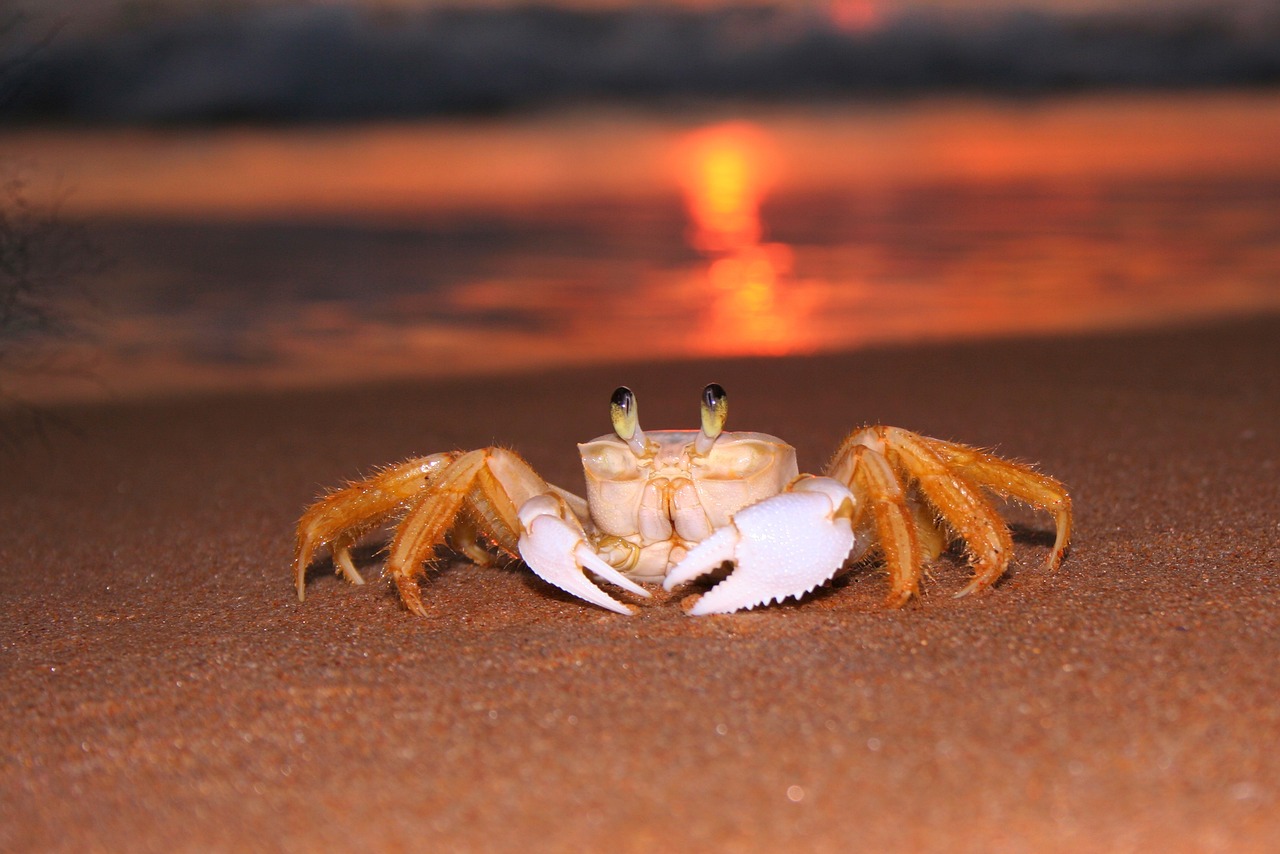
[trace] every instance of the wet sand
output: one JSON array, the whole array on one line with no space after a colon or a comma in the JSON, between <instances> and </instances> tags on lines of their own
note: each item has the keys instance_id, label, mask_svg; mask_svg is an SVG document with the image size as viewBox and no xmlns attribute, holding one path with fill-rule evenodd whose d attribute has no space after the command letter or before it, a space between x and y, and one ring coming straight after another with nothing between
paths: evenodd
<instances>
[{"instance_id":1,"label":"wet sand","mask_svg":"<svg viewBox=\"0 0 1280 854\"><path fill-rule=\"evenodd\" d=\"M0 478L0 675L5 726L0 735L0 848L7 851L358 850L624 850L1265 851L1280 837L1280 470L1280 318L1173 331L895 349L810 358L655 364L285 395L222 397L65 410ZM955 554L935 565L925 598L898 612L881 609L886 579L869 567L801 602L728 617L688 618L680 608L692 593L660 594L630 619L572 601L523 572L454 564L425 583L430 616L412 618L378 577L375 549L362 551L372 583L357 589L316 568L300 605L289 578L293 521L321 488L410 454L499 442L518 449L551 480L575 488L581 478L572 442L607 432L608 393L624 381L637 391L644 425L695 427L698 391L713 378L730 391L730 428L772 431L797 445L803 467L817 468L851 426L884 421L1036 461L1071 487L1078 511L1074 551L1055 575L1039 569L1050 543L1048 519L1016 509L1018 564L994 591L957 601L967 570Z\"/></svg>"}]
</instances>

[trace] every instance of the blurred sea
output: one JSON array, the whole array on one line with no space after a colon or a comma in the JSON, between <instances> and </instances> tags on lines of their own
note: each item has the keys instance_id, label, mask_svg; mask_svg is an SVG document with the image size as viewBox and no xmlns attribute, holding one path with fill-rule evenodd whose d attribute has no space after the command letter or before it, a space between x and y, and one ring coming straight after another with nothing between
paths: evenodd
<instances>
[{"instance_id":1,"label":"blurred sea","mask_svg":"<svg viewBox=\"0 0 1280 854\"><path fill-rule=\"evenodd\" d=\"M560 364L705 355L807 353L885 343L1099 330L1280 309L1280 97L1225 95L1115 96L1013 104L982 100L737 112L709 119L603 110L517 118L300 129L13 131L0 137L0 148L19 160L43 164L29 189L39 196L63 192L63 215L85 222L111 263L86 285L98 318L84 357L101 383L82 387L38 379L31 390L38 398L355 382L393 377L529 370Z\"/></svg>"},{"instance_id":2,"label":"blurred sea","mask_svg":"<svg viewBox=\"0 0 1280 854\"><path fill-rule=\"evenodd\" d=\"M58 199L63 217L86 224L109 264L85 283L94 335L78 344L92 383L31 375L19 391L36 401L362 382L409 376L471 375L620 360L835 351L886 343L1105 330L1280 310L1280 18L1271 4L1238 4L1212 14L1182 6L1141 17L991 12L957 21L937 12L877 18L879 6L853 1L824 7L678 9L648 6L569 11L538 7L410 10L239 4L240 13L83 28L38 57L8 124L0 124L0 158L20 173L30 199Z\"/></svg>"}]
</instances>

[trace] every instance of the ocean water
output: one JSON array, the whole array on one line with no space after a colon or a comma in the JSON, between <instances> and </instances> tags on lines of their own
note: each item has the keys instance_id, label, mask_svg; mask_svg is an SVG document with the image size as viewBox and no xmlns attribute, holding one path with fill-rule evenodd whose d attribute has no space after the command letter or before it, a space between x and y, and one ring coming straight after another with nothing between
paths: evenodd
<instances>
[{"instance_id":1,"label":"ocean water","mask_svg":"<svg viewBox=\"0 0 1280 854\"><path fill-rule=\"evenodd\" d=\"M652 110L601 106L497 116L331 125L138 128L13 128L0 133L0 157L23 167L29 197L58 198L63 217L86 226L108 264L81 282L90 334L73 345L93 381L29 376L24 393L36 400L164 395L226 389L314 386L420 376L460 376L626 360L843 351L871 345L1131 328L1280 310L1280 94L1264 92L1104 94L1029 99L955 98Z\"/></svg>"}]
</instances>

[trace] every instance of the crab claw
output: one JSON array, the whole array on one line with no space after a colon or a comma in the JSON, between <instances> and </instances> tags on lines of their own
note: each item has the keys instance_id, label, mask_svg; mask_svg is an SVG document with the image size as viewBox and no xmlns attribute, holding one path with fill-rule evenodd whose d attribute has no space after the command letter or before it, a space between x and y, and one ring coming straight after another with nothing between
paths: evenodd
<instances>
[{"instance_id":1,"label":"crab claw","mask_svg":"<svg viewBox=\"0 0 1280 854\"><path fill-rule=\"evenodd\" d=\"M629 592L644 597L650 596L649 592L623 575L597 555L586 541L583 530L576 520L570 521L564 517L565 511L561 502L549 495L538 495L525 502L517 512L523 531L517 544L521 557L533 572L545 581L579 598L620 614L631 615L633 610L596 586L585 574L586 569Z\"/></svg>"},{"instance_id":2,"label":"crab claw","mask_svg":"<svg viewBox=\"0 0 1280 854\"><path fill-rule=\"evenodd\" d=\"M667 575L663 585L667 590L712 571L728 560L736 564L735 570L694 604L691 615L733 612L803 595L833 577L853 549L854 537L850 521L855 504L854 496L842 483L826 477L808 477L798 481L790 491L776 495L737 511L728 525L694 547Z\"/></svg>"}]
</instances>

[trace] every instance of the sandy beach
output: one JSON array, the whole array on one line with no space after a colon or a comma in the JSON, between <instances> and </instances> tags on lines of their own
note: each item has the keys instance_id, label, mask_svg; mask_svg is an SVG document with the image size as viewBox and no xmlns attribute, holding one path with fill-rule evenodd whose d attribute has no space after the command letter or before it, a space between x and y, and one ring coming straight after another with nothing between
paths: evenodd
<instances>
[{"instance_id":1,"label":"sandy beach","mask_svg":"<svg viewBox=\"0 0 1280 854\"><path fill-rule=\"evenodd\" d=\"M219 396L62 409L0 474L0 710L0 849L7 851L619 850L816 851L1268 851L1280 836L1280 370L1280 319L1273 317L1166 331L880 349L845 355L624 365L537 374L261 395ZM1050 520L1015 508L1017 564L994 591L954 600L968 573L959 554L934 565L924 598L899 611L884 611L885 577L872 565L800 602L727 617L688 618L680 607L694 592L659 593L630 619L573 601L518 568L483 570L459 561L425 582L429 617L411 617L379 577L376 547L361 551L370 584L351 588L317 565L301 605L289 578L293 522L321 489L411 454L500 443L516 449L550 480L576 490L582 479L573 443L608 431L608 394L623 382L637 391L646 426L695 427L698 391L714 379L731 395L730 428L777 433L797 446L802 468L818 469L850 428L888 422L1032 461L1070 486L1077 510L1075 547L1058 573L1043 573Z\"/></svg>"}]
</instances>

